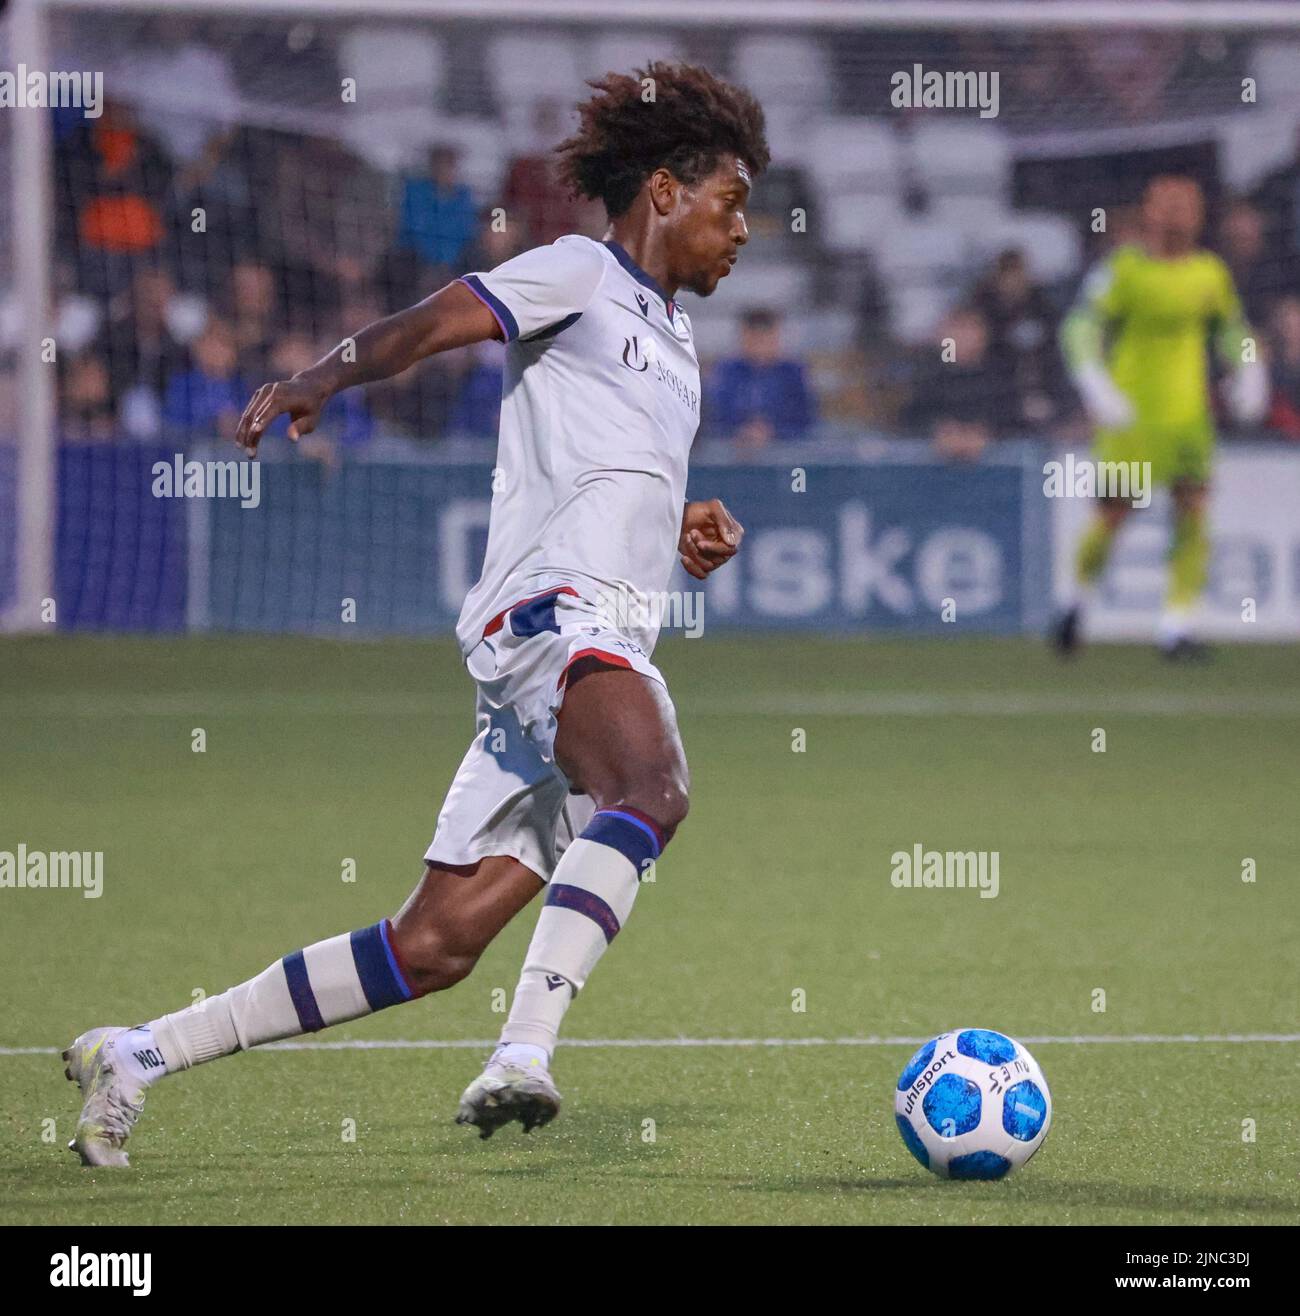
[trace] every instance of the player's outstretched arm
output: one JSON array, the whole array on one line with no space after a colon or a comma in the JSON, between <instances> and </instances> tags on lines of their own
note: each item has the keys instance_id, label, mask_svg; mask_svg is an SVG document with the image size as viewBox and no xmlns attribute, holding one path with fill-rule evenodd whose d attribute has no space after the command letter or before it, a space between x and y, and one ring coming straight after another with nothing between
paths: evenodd
<instances>
[{"instance_id":1,"label":"player's outstretched arm","mask_svg":"<svg viewBox=\"0 0 1300 1316\"><path fill-rule=\"evenodd\" d=\"M345 388L395 376L418 361L435 353L502 336L493 313L462 283L457 280L419 303L367 326L354 337L345 339L318 363L287 380L261 385L246 406L234 440L252 457L267 426L280 414L290 415L289 437L294 440L313 431L326 401Z\"/></svg>"}]
</instances>

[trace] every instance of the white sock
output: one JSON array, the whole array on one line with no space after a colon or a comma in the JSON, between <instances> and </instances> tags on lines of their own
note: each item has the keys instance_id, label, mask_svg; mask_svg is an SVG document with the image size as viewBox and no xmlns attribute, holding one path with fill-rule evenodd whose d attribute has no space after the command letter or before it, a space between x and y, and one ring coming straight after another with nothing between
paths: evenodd
<instances>
[{"instance_id":1,"label":"white sock","mask_svg":"<svg viewBox=\"0 0 1300 1316\"><path fill-rule=\"evenodd\" d=\"M641 873L662 851L664 840L660 827L638 810L598 810L582 834L567 848L552 876L501 1039L504 1044L526 1044L551 1054L557 1044L559 1027L569 1005L632 910Z\"/></svg>"},{"instance_id":2,"label":"white sock","mask_svg":"<svg viewBox=\"0 0 1300 1316\"><path fill-rule=\"evenodd\" d=\"M548 1069L550 1056L544 1048L524 1043L503 1043L496 1048L491 1058L495 1062L513 1064L527 1068L535 1064Z\"/></svg>"},{"instance_id":3,"label":"white sock","mask_svg":"<svg viewBox=\"0 0 1300 1316\"><path fill-rule=\"evenodd\" d=\"M121 1072L143 1087L149 1085L166 1074L168 1068L150 1025L142 1025L131 1029L117 1038L113 1046L115 1061Z\"/></svg>"},{"instance_id":4,"label":"white sock","mask_svg":"<svg viewBox=\"0 0 1300 1316\"><path fill-rule=\"evenodd\" d=\"M255 1046L316 1031L415 997L393 949L390 923L386 920L371 927L331 938L284 957L250 980L183 1010L160 1017L150 1025L169 1073Z\"/></svg>"}]
</instances>

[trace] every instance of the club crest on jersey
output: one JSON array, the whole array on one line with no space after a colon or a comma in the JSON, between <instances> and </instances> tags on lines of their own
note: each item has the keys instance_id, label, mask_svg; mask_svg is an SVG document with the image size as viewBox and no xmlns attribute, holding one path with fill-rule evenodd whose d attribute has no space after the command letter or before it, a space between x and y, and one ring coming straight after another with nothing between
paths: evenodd
<instances>
[{"instance_id":1,"label":"club crest on jersey","mask_svg":"<svg viewBox=\"0 0 1300 1316\"><path fill-rule=\"evenodd\" d=\"M625 339L625 344L622 355L622 361L625 366L635 372L643 372L648 368L649 360L651 354L648 350L649 344L643 349L636 335Z\"/></svg>"}]
</instances>

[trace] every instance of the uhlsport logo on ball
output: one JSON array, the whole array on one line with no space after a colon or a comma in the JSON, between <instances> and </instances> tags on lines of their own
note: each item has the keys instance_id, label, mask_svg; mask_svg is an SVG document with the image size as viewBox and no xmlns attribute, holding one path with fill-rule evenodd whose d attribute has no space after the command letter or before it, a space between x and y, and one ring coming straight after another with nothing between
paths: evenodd
<instances>
[{"instance_id":1,"label":"uhlsport logo on ball","mask_svg":"<svg viewBox=\"0 0 1300 1316\"><path fill-rule=\"evenodd\" d=\"M1042 1144L1051 1125L1051 1095L1040 1067L1023 1045L994 1030L972 1028L949 1031L924 1044L909 1061L897 1082L894 1105L897 1125L906 1145L919 1162L942 1177L956 1179L999 1179L1026 1163Z\"/></svg>"}]
</instances>

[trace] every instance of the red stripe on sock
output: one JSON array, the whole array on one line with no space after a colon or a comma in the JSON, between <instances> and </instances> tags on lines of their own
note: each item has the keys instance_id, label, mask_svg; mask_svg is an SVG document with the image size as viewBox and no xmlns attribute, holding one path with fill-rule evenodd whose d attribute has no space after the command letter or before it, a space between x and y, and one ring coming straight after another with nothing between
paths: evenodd
<instances>
[{"instance_id":1,"label":"red stripe on sock","mask_svg":"<svg viewBox=\"0 0 1300 1316\"><path fill-rule=\"evenodd\" d=\"M646 824L652 830L656 837L661 851L667 844L663 827L654 818L633 806L621 805L614 806L613 811L629 814Z\"/></svg>"},{"instance_id":2,"label":"red stripe on sock","mask_svg":"<svg viewBox=\"0 0 1300 1316\"><path fill-rule=\"evenodd\" d=\"M408 990L411 994L411 998L414 999L424 994L415 988L408 966L404 961L395 935L391 919L385 919L385 924L388 937L388 943L399 971Z\"/></svg>"}]
</instances>

